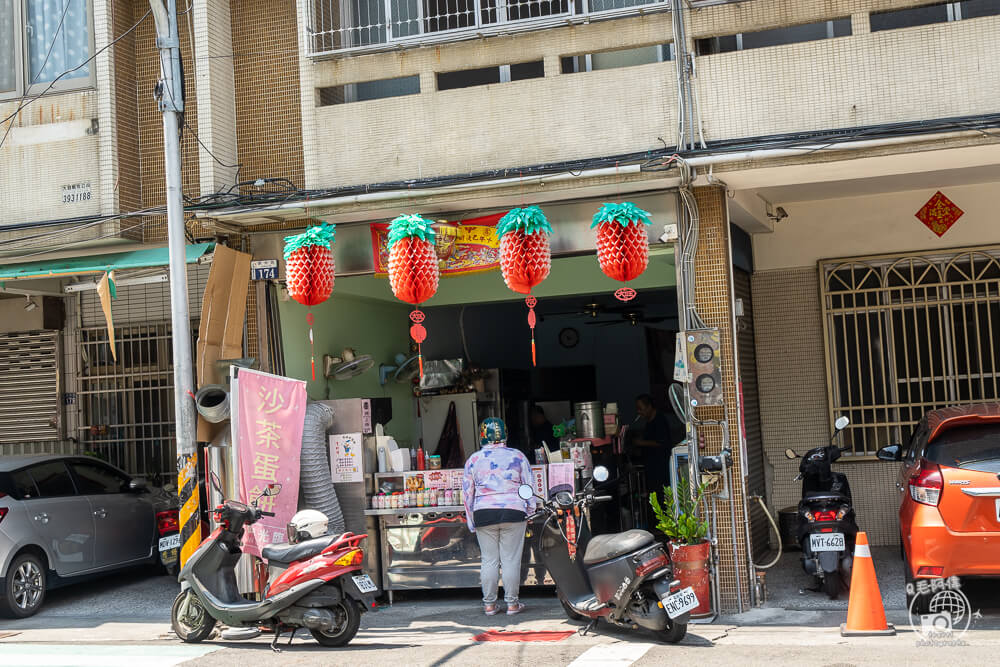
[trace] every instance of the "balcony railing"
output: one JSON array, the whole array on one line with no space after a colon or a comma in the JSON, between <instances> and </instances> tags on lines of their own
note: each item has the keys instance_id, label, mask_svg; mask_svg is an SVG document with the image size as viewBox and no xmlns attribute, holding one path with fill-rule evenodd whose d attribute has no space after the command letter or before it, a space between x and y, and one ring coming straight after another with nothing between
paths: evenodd
<instances>
[{"instance_id":1,"label":"balcony railing","mask_svg":"<svg viewBox=\"0 0 1000 667\"><path fill-rule=\"evenodd\" d=\"M317 56L347 52L376 51L404 45L416 45L468 39L491 35L533 30L606 18L669 10L671 0L311 0L311 25L306 26L310 56Z\"/></svg>"}]
</instances>

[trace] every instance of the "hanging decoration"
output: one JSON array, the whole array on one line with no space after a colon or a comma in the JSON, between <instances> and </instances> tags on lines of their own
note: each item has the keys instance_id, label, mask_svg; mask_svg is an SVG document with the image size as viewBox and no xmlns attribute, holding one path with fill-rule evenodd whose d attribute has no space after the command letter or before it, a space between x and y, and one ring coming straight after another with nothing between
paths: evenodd
<instances>
[{"instance_id":1,"label":"hanging decoration","mask_svg":"<svg viewBox=\"0 0 1000 667\"><path fill-rule=\"evenodd\" d=\"M629 201L618 204L606 202L593 217L592 229L596 228L596 244L599 263L604 274L613 279L623 282L631 281L643 273L648 266L649 256L649 244L648 235L645 227L651 223L650 214ZM627 286L616 290L615 295L619 300L627 302L636 296L635 290Z\"/></svg>"},{"instance_id":2,"label":"hanging decoration","mask_svg":"<svg viewBox=\"0 0 1000 667\"><path fill-rule=\"evenodd\" d=\"M296 301L310 308L306 319L309 329L312 380L316 380L313 335L314 316L311 311L312 306L322 303L331 295L334 284L335 265L332 250L335 232L335 226L324 222L308 229L303 233L285 238L284 258L286 263L286 287L290 297Z\"/></svg>"},{"instance_id":3,"label":"hanging decoration","mask_svg":"<svg viewBox=\"0 0 1000 667\"><path fill-rule=\"evenodd\" d=\"M411 322L410 335L417 344L420 377L423 378L423 363L421 345L426 338L426 330L423 325L425 314L419 309L419 305L435 295L439 282L439 271L438 258L435 252L435 233L431 222L418 215L402 215L391 221L388 232L389 252L388 269L390 285L395 297L416 306L410 315Z\"/></svg>"},{"instance_id":4,"label":"hanging decoration","mask_svg":"<svg viewBox=\"0 0 1000 667\"><path fill-rule=\"evenodd\" d=\"M525 302L529 309L528 322L531 332L532 366L537 364L536 347L534 333L536 322L534 307L538 301L530 291L547 277L551 268L551 251L548 236L554 231L541 209L535 205L511 210L498 221L496 231L500 239L500 264L504 280L509 289L519 293L528 295Z\"/></svg>"}]
</instances>

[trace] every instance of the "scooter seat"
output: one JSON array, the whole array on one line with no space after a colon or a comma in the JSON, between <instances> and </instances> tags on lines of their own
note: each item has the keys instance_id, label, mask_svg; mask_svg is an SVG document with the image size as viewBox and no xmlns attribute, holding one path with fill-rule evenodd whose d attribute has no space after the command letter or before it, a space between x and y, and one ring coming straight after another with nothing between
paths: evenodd
<instances>
[{"instance_id":1,"label":"scooter seat","mask_svg":"<svg viewBox=\"0 0 1000 667\"><path fill-rule=\"evenodd\" d=\"M843 502L849 502L849 499L844 494L828 491L812 491L804 493L803 500L808 501L820 501Z\"/></svg>"},{"instance_id":2,"label":"scooter seat","mask_svg":"<svg viewBox=\"0 0 1000 667\"><path fill-rule=\"evenodd\" d=\"M639 549L643 547L654 543L655 539L652 534L643 530L633 529L622 533L595 536L588 543L583 561L585 565L589 565L612 559Z\"/></svg>"},{"instance_id":3,"label":"scooter seat","mask_svg":"<svg viewBox=\"0 0 1000 667\"><path fill-rule=\"evenodd\" d=\"M288 544L270 545L261 549L261 555L270 563L287 564L316 556L338 539L340 535L334 534L324 536L296 544Z\"/></svg>"}]
</instances>

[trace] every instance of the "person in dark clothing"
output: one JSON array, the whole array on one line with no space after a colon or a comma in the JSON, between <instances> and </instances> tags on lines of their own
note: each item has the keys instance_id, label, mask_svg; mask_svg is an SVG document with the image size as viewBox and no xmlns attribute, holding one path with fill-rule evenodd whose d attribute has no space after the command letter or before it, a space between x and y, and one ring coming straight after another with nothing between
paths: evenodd
<instances>
[{"instance_id":1,"label":"person in dark clothing","mask_svg":"<svg viewBox=\"0 0 1000 667\"><path fill-rule=\"evenodd\" d=\"M533 405L531 412L531 438L530 447L532 452L539 446L544 443L549 451L555 451L559 449L559 441L553 434L553 425L548 419L543 408L539 405Z\"/></svg>"},{"instance_id":2,"label":"person in dark clothing","mask_svg":"<svg viewBox=\"0 0 1000 667\"><path fill-rule=\"evenodd\" d=\"M645 467L647 491L661 493L664 486L669 486L670 482L669 472L671 449L674 444L674 432L676 432L667 416L654 407L652 397L647 394L642 394L636 398L636 408L638 415L645 421L645 427L632 441L639 460Z\"/></svg>"}]
</instances>

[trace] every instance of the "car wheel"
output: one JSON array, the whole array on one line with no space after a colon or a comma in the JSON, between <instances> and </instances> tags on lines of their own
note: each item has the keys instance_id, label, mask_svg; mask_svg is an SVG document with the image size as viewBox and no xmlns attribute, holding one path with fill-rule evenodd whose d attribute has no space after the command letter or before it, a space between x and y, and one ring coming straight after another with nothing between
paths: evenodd
<instances>
[{"instance_id":1,"label":"car wheel","mask_svg":"<svg viewBox=\"0 0 1000 667\"><path fill-rule=\"evenodd\" d=\"M25 618L33 615L40 609L45 597L46 579L46 567L40 558L34 554L27 553L17 557L12 563L5 581L3 594L0 598L0 613L6 616L16 618Z\"/></svg>"}]
</instances>

